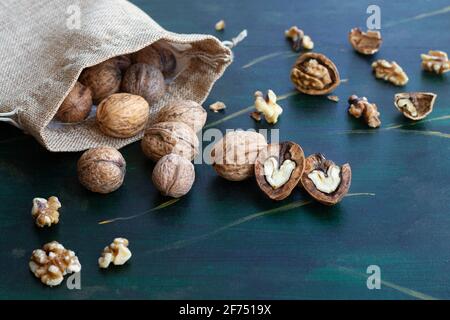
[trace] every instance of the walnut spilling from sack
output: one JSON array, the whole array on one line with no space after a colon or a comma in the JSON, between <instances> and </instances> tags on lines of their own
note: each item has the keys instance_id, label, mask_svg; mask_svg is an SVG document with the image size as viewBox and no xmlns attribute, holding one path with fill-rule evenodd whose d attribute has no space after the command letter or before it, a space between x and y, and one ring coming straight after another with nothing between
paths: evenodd
<instances>
[{"instance_id":1,"label":"walnut spilling from sack","mask_svg":"<svg viewBox=\"0 0 450 320\"><path fill-rule=\"evenodd\" d=\"M294 50L295 51L299 51L302 47L307 50L312 50L314 47L314 43L310 37L306 35L304 35L304 32L296 26L292 26L291 28L285 31L285 36L292 41L292 46Z\"/></svg>"},{"instance_id":2,"label":"walnut spilling from sack","mask_svg":"<svg viewBox=\"0 0 450 320\"><path fill-rule=\"evenodd\" d=\"M59 214L58 209L61 208L61 203L57 197L52 196L48 200L41 198L34 198L33 200L32 215L35 220L36 225L40 227L49 226L49 227L53 224L57 224L59 221Z\"/></svg>"},{"instance_id":3,"label":"walnut spilling from sack","mask_svg":"<svg viewBox=\"0 0 450 320\"><path fill-rule=\"evenodd\" d=\"M384 60L378 60L372 63L372 67L376 78L380 78L386 81L388 81L398 86L403 86L407 83L409 79L407 75L399 65L395 61L391 62Z\"/></svg>"},{"instance_id":4,"label":"walnut spilling from sack","mask_svg":"<svg viewBox=\"0 0 450 320\"><path fill-rule=\"evenodd\" d=\"M126 263L132 256L131 252L128 248L129 242L126 238L115 238L113 242L109 246L105 247L101 257L98 259L99 267L102 268L108 268L111 263L115 265L122 265Z\"/></svg>"},{"instance_id":5,"label":"walnut spilling from sack","mask_svg":"<svg viewBox=\"0 0 450 320\"><path fill-rule=\"evenodd\" d=\"M209 109L214 112L216 113L222 110L226 109L226 105L222 102L220 101L218 101L214 103L209 106Z\"/></svg>"},{"instance_id":6,"label":"walnut spilling from sack","mask_svg":"<svg viewBox=\"0 0 450 320\"><path fill-rule=\"evenodd\" d=\"M380 114L378 111L376 104L369 103L366 97L359 98L357 95L351 95L348 100L350 106L348 110L350 114L356 118L360 118L362 116L365 121L369 127L376 128L381 125Z\"/></svg>"},{"instance_id":7,"label":"walnut spilling from sack","mask_svg":"<svg viewBox=\"0 0 450 320\"><path fill-rule=\"evenodd\" d=\"M30 269L34 274L38 278L45 284L49 286L54 286L58 285L63 281L64 275L76 272L80 272L81 268L81 265L77 257L73 251L63 248L65 247L58 242L54 241L44 245L42 249L37 249L33 251L29 264Z\"/></svg>"},{"instance_id":8,"label":"walnut spilling from sack","mask_svg":"<svg viewBox=\"0 0 450 320\"><path fill-rule=\"evenodd\" d=\"M255 91L255 106L257 111L264 114L265 118L268 123L273 124L277 123L278 117L282 114L283 110L277 103L277 97L272 90L268 90L267 98L265 99L261 91Z\"/></svg>"},{"instance_id":9,"label":"walnut spilling from sack","mask_svg":"<svg viewBox=\"0 0 450 320\"><path fill-rule=\"evenodd\" d=\"M217 31L221 31L225 29L225 21L223 20L218 21L215 25L215 30Z\"/></svg>"},{"instance_id":10,"label":"walnut spilling from sack","mask_svg":"<svg viewBox=\"0 0 450 320\"><path fill-rule=\"evenodd\" d=\"M426 54L421 54L422 64L422 68L427 71L436 73L437 74L442 74L450 71L450 63L448 57L446 53L442 51L435 51L431 50Z\"/></svg>"}]
</instances>

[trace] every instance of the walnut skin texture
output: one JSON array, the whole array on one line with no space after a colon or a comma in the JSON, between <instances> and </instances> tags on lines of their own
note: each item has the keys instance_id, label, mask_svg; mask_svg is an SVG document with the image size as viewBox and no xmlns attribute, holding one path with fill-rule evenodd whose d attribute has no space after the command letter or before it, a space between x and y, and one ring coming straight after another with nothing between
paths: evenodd
<instances>
[{"instance_id":1,"label":"walnut skin texture","mask_svg":"<svg viewBox=\"0 0 450 320\"><path fill-rule=\"evenodd\" d=\"M59 220L59 214L58 210L61 208L61 204L58 198L52 195L48 200L41 198L37 198L33 199L32 216L35 220L35 224L39 227L50 226L54 224L58 224Z\"/></svg>"},{"instance_id":2,"label":"walnut skin texture","mask_svg":"<svg viewBox=\"0 0 450 320\"><path fill-rule=\"evenodd\" d=\"M34 275L41 280L41 282L49 286L55 286L60 284L64 280L64 275L81 271L81 265L77 257L73 251L66 249L62 245L55 241L53 241L44 245L42 249L37 249L33 251L30 259L29 266Z\"/></svg>"},{"instance_id":3,"label":"walnut skin texture","mask_svg":"<svg viewBox=\"0 0 450 320\"><path fill-rule=\"evenodd\" d=\"M297 60L291 71L291 80L299 91L305 94L314 95L323 95L332 92L340 83L340 78L338 70L332 61L322 54L316 53L303 53Z\"/></svg>"},{"instance_id":4,"label":"walnut skin texture","mask_svg":"<svg viewBox=\"0 0 450 320\"><path fill-rule=\"evenodd\" d=\"M89 115L91 111L93 103L91 90L79 82L76 82L75 86L70 92L61 105L58 110L55 116L57 120L66 123L73 123L82 121L86 119Z\"/></svg>"},{"instance_id":5,"label":"walnut skin texture","mask_svg":"<svg viewBox=\"0 0 450 320\"><path fill-rule=\"evenodd\" d=\"M107 147L100 147L88 150L82 155L77 164L78 170L78 177L81 184L90 191L105 194L115 191L122 185L126 170L126 163L120 152L113 148Z\"/></svg>"},{"instance_id":6,"label":"walnut skin texture","mask_svg":"<svg viewBox=\"0 0 450 320\"><path fill-rule=\"evenodd\" d=\"M84 85L90 88L92 95L93 103L97 105L104 99L115 93L119 91L122 78L121 70L114 64L107 61L97 65L84 70L80 76L79 81Z\"/></svg>"},{"instance_id":7,"label":"walnut skin texture","mask_svg":"<svg viewBox=\"0 0 450 320\"><path fill-rule=\"evenodd\" d=\"M359 98L357 95L351 95L348 100L350 106L348 110L349 114L350 114L356 118L360 118L362 116L367 125L372 128L377 128L381 125L380 114L378 111L376 104L369 103L366 97Z\"/></svg>"},{"instance_id":8,"label":"walnut skin texture","mask_svg":"<svg viewBox=\"0 0 450 320\"><path fill-rule=\"evenodd\" d=\"M175 101L169 103L160 110L158 114L155 123L166 122L182 122L188 125L194 132L198 132L202 129L206 122L207 117L207 113L205 109L199 104L194 101L188 100L181 100Z\"/></svg>"},{"instance_id":9,"label":"walnut skin texture","mask_svg":"<svg viewBox=\"0 0 450 320\"><path fill-rule=\"evenodd\" d=\"M218 174L220 176L231 181L240 181L248 178L254 176L254 165L259 151L267 146L266 138L262 134L251 131L243 131L239 130L229 132L212 148L211 155L212 165Z\"/></svg>"},{"instance_id":10,"label":"walnut skin texture","mask_svg":"<svg viewBox=\"0 0 450 320\"><path fill-rule=\"evenodd\" d=\"M298 184L301 178L305 165L305 158L303 150L298 144L289 141L278 144L270 144L265 148L261 149L255 163L255 174L257 183L260 188L270 199L278 201L287 198ZM292 166L290 170L283 170L283 166L289 163ZM275 166L268 171L268 165L271 163L269 159L272 159ZM274 182L278 180L283 179L279 185L275 185Z\"/></svg>"},{"instance_id":11,"label":"walnut skin texture","mask_svg":"<svg viewBox=\"0 0 450 320\"><path fill-rule=\"evenodd\" d=\"M193 164L190 161L183 157L172 153L161 158L157 163L152 174L152 180L155 186L164 196L168 196L178 198L188 193L192 187L195 180L195 173Z\"/></svg>"},{"instance_id":12,"label":"walnut skin texture","mask_svg":"<svg viewBox=\"0 0 450 320\"><path fill-rule=\"evenodd\" d=\"M149 106L146 100L140 96L124 93L120 93L118 94L114 94L102 101L97 109L96 121L101 131L108 136L119 138L124 138L133 137L144 129L147 123L149 115Z\"/></svg>"},{"instance_id":13,"label":"walnut skin texture","mask_svg":"<svg viewBox=\"0 0 450 320\"><path fill-rule=\"evenodd\" d=\"M329 167L333 166L337 167L331 160L326 160L324 156L320 154L314 154L306 158L305 169L302 176L301 183L303 187L310 195L313 198L319 202L326 205L333 205L341 201L343 197L347 194L351 184L351 168L348 163L338 167L339 169L340 182L335 191L328 193L319 191L314 183L309 176L313 171L321 171L326 180Z\"/></svg>"},{"instance_id":14,"label":"walnut skin texture","mask_svg":"<svg viewBox=\"0 0 450 320\"><path fill-rule=\"evenodd\" d=\"M375 31L369 30L367 32L363 32L358 28L353 28L349 34L349 41L355 51L365 55L372 55L378 51L382 43L381 35L379 31Z\"/></svg>"},{"instance_id":15,"label":"walnut skin texture","mask_svg":"<svg viewBox=\"0 0 450 320\"><path fill-rule=\"evenodd\" d=\"M121 87L122 91L125 92L141 96L151 105L159 101L165 94L165 84L163 75L159 69L151 65L141 63L137 63L128 68L124 75Z\"/></svg>"},{"instance_id":16,"label":"walnut skin texture","mask_svg":"<svg viewBox=\"0 0 450 320\"><path fill-rule=\"evenodd\" d=\"M410 119L415 120L419 120L423 119L429 115L433 110L433 106L436 98L436 94L427 92L412 92L408 93L399 93L395 95L395 99L394 103L397 109L404 114L404 116Z\"/></svg>"},{"instance_id":17,"label":"walnut skin texture","mask_svg":"<svg viewBox=\"0 0 450 320\"><path fill-rule=\"evenodd\" d=\"M195 133L187 124L180 122L162 122L153 125L146 129L144 136L141 142L141 146L144 153L147 157L154 161L158 161L162 157L168 154L173 153L184 157L190 161L198 154L199 142Z\"/></svg>"}]
</instances>

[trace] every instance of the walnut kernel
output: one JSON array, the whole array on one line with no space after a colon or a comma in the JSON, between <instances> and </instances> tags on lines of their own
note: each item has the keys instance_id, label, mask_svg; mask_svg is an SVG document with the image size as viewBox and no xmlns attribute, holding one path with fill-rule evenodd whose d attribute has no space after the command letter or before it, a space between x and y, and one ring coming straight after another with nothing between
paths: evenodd
<instances>
[{"instance_id":1,"label":"walnut kernel","mask_svg":"<svg viewBox=\"0 0 450 320\"><path fill-rule=\"evenodd\" d=\"M225 29L225 21L223 20L218 21L215 25L215 30L217 31L221 31Z\"/></svg>"},{"instance_id":2,"label":"walnut kernel","mask_svg":"<svg viewBox=\"0 0 450 320\"><path fill-rule=\"evenodd\" d=\"M366 32L361 31L361 29L357 28L353 28L349 34L349 41L354 49L358 52L365 55L372 55L378 51L382 43L381 33L378 31L369 30Z\"/></svg>"},{"instance_id":3,"label":"walnut kernel","mask_svg":"<svg viewBox=\"0 0 450 320\"><path fill-rule=\"evenodd\" d=\"M314 44L310 37L304 34L303 30L300 29L296 26L292 26L291 28L285 31L285 37L291 40L294 51L299 51L302 47L307 50L312 50L314 46Z\"/></svg>"},{"instance_id":4,"label":"walnut kernel","mask_svg":"<svg viewBox=\"0 0 450 320\"><path fill-rule=\"evenodd\" d=\"M391 62L384 60L377 60L372 63L372 67L376 78L382 79L390 82L398 86L404 86L409 80L408 76L403 70L395 61Z\"/></svg>"},{"instance_id":5,"label":"walnut kernel","mask_svg":"<svg viewBox=\"0 0 450 320\"><path fill-rule=\"evenodd\" d=\"M109 246L105 247L100 258L98 259L98 263L100 268L108 268L111 263L115 265L123 265L131 258L132 254L128 247L129 243L128 239L122 238L115 238L113 242Z\"/></svg>"},{"instance_id":6,"label":"walnut kernel","mask_svg":"<svg viewBox=\"0 0 450 320\"><path fill-rule=\"evenodd\" d=\"M362 116L365 121L369 127L376 128L381 125L380 117L379 119L380 114L378 111L376 104L369 103L366 97L359 98L357 95L353 95L349 97L348 101L350 105L348 111L350 114L356 118L360 118Z\"/></svg>"},{"instance_id":7,"label":"walnut kernel","mask_svg":"<svg viewBox=\"0 0 450 320\"><path fill-rule=\"evenodd\" d=\"M77 81L74 86L61 105L58 110L55 116L57 120L66 123L70 123L79 122L85 120L89 115L91 111L93 103L91 90L87 87Z\"/></svg>"},{"instance_id":8,"label":"walnut kernel","mask_svg":"<svg viewBox=\"0 0 450 320\"><path fill-rule=\"evenodd\" d=\"M49 227L53 224L58 224L59 220L59 214L58 209L61 208L61 204L58 198L53 196L47 200L43 198L33 198L32 216L35 220L36 225L40 227L49 226Z\"/></svg>"},{"instance_id":9,"label":"walnut kernel","mask_svg":"<svg viewBox=\"0 0 450 320\"><path fill-rule=\"evenodd\" d=\"M264 114L265 118L268 123L273 124L277 123L278 117L282 114L283 110L277 103L277 97L272 90L268 90L267 96L265 99L261 91L255 91L255 107L258 112Z\"/></svg>"},{"instance_id":10,"label":"walnut kernel","mask_svg":"<svg viewBox=\"0 0 450 320\"><path fill-rule=\"evenodd\" d=\"M226 105L222 102L220 101L218 101L214 103L209 106L209 109L214 112L216 113L225 109L226 109Z\"/></svg>"},{"instance_id":11,"label":"walnut kernel","mask_svg":"<svg viewBox=\"0 0 450 320\"><path fill-rule=\"evenodd\" d=\"M414 120L420 120L425 118L429 114L433 111L433 107L435 100L437 96L433 93L423 92L413 92L409 93L399 93L395 95L395 99L394 103L398 110L403 113L405 117Z\"/></svg>"},{"instance_id":12,"label":"walnut kernel","mask_svg":"<svg viewBox=\"0 0 450 320\"><path fill-rule=\"evenodd\" d=\"M422 68L427 71L436 73L437 74L442 74L450 71L450 63L448 59L447 53L440 51L435 51L431 50L426 54L421 54L422 64Z\"/></svg>"}]
</instances>

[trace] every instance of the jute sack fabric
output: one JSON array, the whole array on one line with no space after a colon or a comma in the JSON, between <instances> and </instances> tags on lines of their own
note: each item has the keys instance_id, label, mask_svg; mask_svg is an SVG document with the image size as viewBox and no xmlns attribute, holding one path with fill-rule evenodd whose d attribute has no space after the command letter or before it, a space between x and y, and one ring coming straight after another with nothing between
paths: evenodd
<instances>
[{"instance_id":1,"label":"jute sack fabric","mask_svg":"<svg viewBox=\"0 0 450 320\"><path fill-rule=\"evenodd\" d=\"M126 0L41 0L37 1L23 0L1 0L0 8L0 120L16 125L27 133L32 135L50 151L79 151L98 146L109 146L120 148L142 138L142 134L128 139L119 139L108 137L101 133L95 122L95 117L91 117L81 123L68 125L54 125L54 116L64 99L73 87L83 69L97 64L116 56L135 52L156 42L183 48L181 55L189 57L189 65L170 83L166 94L162 100L151 108L150 124L160 107L172 99L189 99L202 103L208 95L214 83L232 61L232 52L214 37L209 35L179 34L166 31L141 10Z\"/></svg>"}]
</instances>

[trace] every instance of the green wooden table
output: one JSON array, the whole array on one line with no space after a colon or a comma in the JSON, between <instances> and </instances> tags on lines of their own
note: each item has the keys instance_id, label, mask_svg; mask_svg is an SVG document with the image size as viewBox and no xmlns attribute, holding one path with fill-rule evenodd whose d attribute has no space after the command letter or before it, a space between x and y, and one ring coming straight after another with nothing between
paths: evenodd
<instances>
[{"instance_id":1,"label":"green wooden table","mask_svg":"<svg viewBox=\"0 0 450 320\"><path fill-rule=\"evenodd\" d=\"M281 139L297 141L307 154L321 152L338 163L350 162L353 172L351 195L332 208L309 202L308 196L298 189L283 202L269 201L252 179L238 184L220 179L210 166L196 165L196 183L188 196L159 210L151 210L170 200L159 195L149 179L154 165L142 155L139 142L122 149L128 165L125 183L117 192L104 196L90 193L81 187L76 178L76 162L80 154L55 154L45 151L34 139L7 125L0 126L0 298L83 299L216 299L241 298L272 299L405 299L450 298L450 97L449 92L450 74L441 77L422 72L420 66L420 54L432 48L450 52L450 4L448 0L426 1L247 1L153 1L135 0L134 2L170 31L189 33L213 33L225 41L247 28L249 37L235 49L235 61L214 88L205 106L217 100L223 100L228 107L225 113L208 113L209 126L223 130L235 128L279 128ZM314 39L316 49L333 59L345 80L334 93L342 99L338 104L321 97L304 96L295 92L289 78L289 72L296 57L283 37L284 30L295 23ZM51 240L57 240L76 252L82 264L81 290L68 290L64 284L54 289L43 286L28 270L28 260L32 250ZM383 43L382 50L374 57L364 57L355 53L347 42L347 32L354 26L366 27L366 9L372 3L381 7ZM413 123L402 116L393 105L393 96L397 91L434 91L438 96L433 113L424 121ZM271 89L284 98L281 102L284 112L278 123L272 127L263 122L256 124L243 109L252 105L254 91ZM63 204L62 219L58 226L43 230L35 228L30 216L31 201L35 196L58 195ZM134 256L126 266L100 271L96 262L101 250L117 236L128 237ZM365 124L347 115L347 97L355 93L377 103L382 116L382 128L368 131ZM403 90L372 77L370 63L376 58L395 60L409 73L410 81ZM381 290L368 290L366 269L370 264L381 267ZM221 34L214 31L214 23L221 19L226 19L227 27ZM104 224L99 221L141 214L137 218Z\"/></svg>"}]
</instances>

